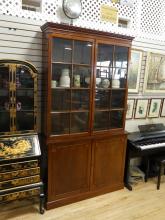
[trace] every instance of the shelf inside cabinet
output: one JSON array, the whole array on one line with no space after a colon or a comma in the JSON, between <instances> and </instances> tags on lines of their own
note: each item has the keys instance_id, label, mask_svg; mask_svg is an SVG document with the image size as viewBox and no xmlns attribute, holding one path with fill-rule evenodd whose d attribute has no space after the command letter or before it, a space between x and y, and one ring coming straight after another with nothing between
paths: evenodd
<instances>
[{"instance_id":1,"label":"shelf inside cabinet","mask_svg":"<svg viewBox=\"0 0 165 220\"><path fill-rule=\"evenodd\" d=\"M50 89L54 90L90 90L90 88L80 87L57 87L53 88Z\"/></svg>"},{"instance_id":2,"label":"shelf inside cabinet","mask_svg":"<svg viewBox=\"0 0 165 220\"><path fill-rule=\"evenodd\" d=\"M72 63L62 62L58 62L52 61L52 64L55 64L68 65L80 66L84 67L82 66L87 67L91 67L91 65L90 64L76 63Z\"/></svg>"},{"instance_id":3,"label":"shelf inside cabinet","mask_svg":"<svg viewBox=\"0 0 165 220\"><path fill-rule=\"evenodd\" d=\"M67 111L62 111L58 110L60 111L52 111L49 113L53 114L62 113L70 113L83 112L89 112L89 110L73 110L69 111L71 110Z\"/></svg>"}]
</instances>

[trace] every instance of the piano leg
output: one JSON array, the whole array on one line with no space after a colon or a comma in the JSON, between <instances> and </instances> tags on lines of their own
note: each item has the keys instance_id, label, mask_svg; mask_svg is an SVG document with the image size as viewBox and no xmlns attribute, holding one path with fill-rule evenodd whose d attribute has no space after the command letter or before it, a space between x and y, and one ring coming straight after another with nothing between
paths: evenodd
<instances>
[{"instance_id":1,"label":"piano leg","mask_svg":"<svg viewBox=\"0 0 165 220\"><path fill-rule=\"evenodd\" d=\"M145 182L149 181L148 180L149 171L150 167L150 161L148 156L145 157L146 164L145 177Z\"/></svg>"},{"instance_id":2,"label":"piano leg","mask_svg":"<svg viewBox=\"0 0 165 220\"><path fill-rule=\"evenodd\" d=\"M124 184L125 186L128 190L132 191L132 187L130 183L129 182L130 168L130 162L131 158L130 153L128 147L127 148L126 158L125 165L125 171Z\"/></svg>"}]
</instances>

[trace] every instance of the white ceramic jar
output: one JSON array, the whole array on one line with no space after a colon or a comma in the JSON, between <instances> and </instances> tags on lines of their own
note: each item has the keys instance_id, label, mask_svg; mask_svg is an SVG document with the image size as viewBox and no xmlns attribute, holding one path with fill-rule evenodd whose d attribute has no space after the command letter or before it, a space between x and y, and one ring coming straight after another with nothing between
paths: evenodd
<instances>
[{"instance_id":1,"label":"white ceramic jar","mask_svg":"<svg viewBox=\"0 0 165 220\"><path fill-rule=\"evenodd\" d=\"M70 80L69 73L69 69L65 68L64 70L63 68L60 79L59 84L60 87L70 87Z\"/></svg>"},{"instance_id":2,"label":"white ceramic jar","mask_svg":"<svg viewBox=\"0 0 165 220\"><path fill-rule=\"evenodd\" d=\"M99 86L101 82L101 78L97 77L96 78L96 87L100 87Z\"/></svg>"},{"instance_id":3,"label":"white ceramic jar","mask_svg":"<svg viewBox=\"0 0 165 220\"><path fill-rule=\"evenodd\" d=\"M118 79L112 79L112 88L120 88L120 80Z\"/></svg>"},{"instance_id":4,"label":"white ceramic jar","mask_svg":"<svg viewBox=\"0 0 165 220\"><path fill-rule=\"evenodd\" d=\"M74 75L74 87L80 87L80 75L76 74L78 75Z\"/></svg>"},{"instance_id":5,"label":"white ceramic jar","mask_svg":"<svg viewBox=\"0 0 165 220\"><path fill-rule=\"evenodd\" d=\"M56 80L52 80L51 83L51 88L56 88L57 85L57 81Z\"/></svg>"},{"instance_id":6,"label":"white ceramic jar","mask_svg":"<svg viewBox=\"0 0 165 220\"><path fill-rule=\"evenodd\" d=\"M103 79L101 84L103 88L108 88L110 84L110 81L107 79Z\"/></svg>"}]
</instances>

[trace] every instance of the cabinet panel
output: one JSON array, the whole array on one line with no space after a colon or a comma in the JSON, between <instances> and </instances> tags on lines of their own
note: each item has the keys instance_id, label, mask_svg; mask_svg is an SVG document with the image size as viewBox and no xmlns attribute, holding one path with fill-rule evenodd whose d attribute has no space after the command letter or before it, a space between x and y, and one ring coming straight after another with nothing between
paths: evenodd
<instances>
[{"instance_id":1,"label":"cabinet panel","mask_svg":"<svg viewBox=\"0 0 165 220\"><path fill-rule=\"evenodd\" d=\"M48 160L49 165L48 170L48 199L49 201L53 200L57 198L68 197L81 192L90 190L89 189L90 166L91 156L91 145L89 142L87 142L78 144L57 145L53 145L49 146L49 156Z\"/></svg>"},{"instance_id":2,"label":"cabinet panel","mask_svg":"<svg viewBox=\"0 0 165 220\"><path fill-rule=\"evenodd\" d=\"M111 187L117 185L122 184L123 180L123 179L124 162L125 158L126 138L124 136L118 137L120 136L116 136L108 139L94 141L93 146L93 172L92 187L95 189L103 187Z\"/></svg>"}]
</instances>

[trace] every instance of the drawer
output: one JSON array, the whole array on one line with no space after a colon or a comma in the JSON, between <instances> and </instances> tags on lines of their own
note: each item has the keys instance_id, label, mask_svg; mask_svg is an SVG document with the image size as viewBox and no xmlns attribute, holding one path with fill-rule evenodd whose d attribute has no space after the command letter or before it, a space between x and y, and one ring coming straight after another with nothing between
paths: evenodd
<instances>
[{"instance_id":1,"label":"drawer","mask_svg":"<svg viewBox=\"0 0 165 220\"><path fill-rule=\"evenodd\" d=\"M19 199L21 199L29 197L35 196L40 194L40 188L33 188L35 189L30 189L22 191L10 193L8 194L0 195L0 203L7 202Z\"/></svg>"},{"instance_id":2,"label":"drawer","mask_svg":"<svg viewBox=\"0 0 165 220\"><path fill-rule=\"evenodd\" d=\"M0 173L0 182L2 181L14 179L24 177L33 176L39 174L40 174L40 169L38 166L37 168L33 168L29 169L19 170L11 172Z\"/></svg>"},{"instance_id":3,"label":"drawer","mask_svg":"<svg viewBox=\"0 0 165 220\"><path fill-rule=\"evenodd\" d=\"M19 186L26 185L39 182L40 180L40 175L36 175L34 176L22 178L11 180L0 182L0 190L6 189Z\"/></svg>"},{"instance_id":4,"label":"drawer","mask_svg":"<svg viewBox=\"0 0 165 220\"><path fill-rule=\"evenodd\" d=\"M27 161L21 162L11 163L0 165L0 173L3 172L5 172L10 171L10 172L14 170L20 170L25 169L34 168L39 166L38 161L39 160L30 160L32 161Z\"/></svg>"}]
</instances>

